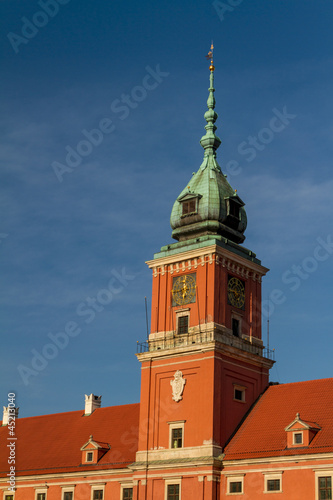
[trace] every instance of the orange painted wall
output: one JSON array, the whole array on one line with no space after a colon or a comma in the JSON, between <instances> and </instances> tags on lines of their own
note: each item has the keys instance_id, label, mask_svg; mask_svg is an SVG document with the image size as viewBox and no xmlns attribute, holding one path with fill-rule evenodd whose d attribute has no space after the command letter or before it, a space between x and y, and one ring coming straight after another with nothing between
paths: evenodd
<instances>
[{"instance_id":1,"label":"orange painted wall","mask_svg":"<svg viewBox=\"0 0 333 500\"><path fill-rule=\"evenodd\" d=\"M201 325L212 322L231 328L231 318L233 311L242 317L242 333L261 339L261 283L249 277L241 277L221 265L216 259L217 255L215 253L211 259L206 258L203 266L200 261L195 263L194 258L191 262L191 269L186 268L186 272L181 268L177 271L175 266L166 266L159 268L156 276L153 275L151 321L151 333L176 331L176 311L190 308L190 327ZM197 293L196 302L182 306L172 306L172 290L174 278L196 272ZM228 304L227 293L228 275L238 277L245 282L246 303L244 311L236 308ZM175 263L179 257L175 256Z\"/></svg>"},{"instance_id":2,"label":"orange painted wall","mask_svg":"<svg viewBox=\"0 0 333 500\"><path fill-rule=\"evenodd\" d=\"M160 447L169 448L169 421L186 420L184 434L184 446L201 446L203 442L213 439L218 445L223 446L250 407L268 385L268 370L218 352L214 349L207 352L197 352L191 355L171 356L167 359L157 358L151 362L144 362L142 369L140 419L139 450L156 449ZM182 400L178 402L172 401L172 389L170 383L174 376L176 370L180 370L186 380ZM234 384L246 387L245 403L234 400ZM150 437L147 442L147 431Z\"/></svg>"}]
</instances>

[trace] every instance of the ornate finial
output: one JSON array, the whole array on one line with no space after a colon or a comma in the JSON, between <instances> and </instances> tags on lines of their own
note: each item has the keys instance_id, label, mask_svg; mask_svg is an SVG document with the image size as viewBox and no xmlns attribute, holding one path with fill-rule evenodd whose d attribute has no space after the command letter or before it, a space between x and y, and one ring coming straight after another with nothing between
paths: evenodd
<instances>
[{"instance_id":1,"label":"ornate finial","mask_svg":"<svg viewBox=\"0 0 333 500\"><path fill-rule=\"evenodd\" d=\"M211 48L210 50L206 56L206 58L211 60L210 63L211 61L210 67L210 71L214 71L215 68L213 64L213 49L214 51L213 40L211 44Z\"/></svg>"},{"instance_id":2,"label":"ornate finial","mask_svg":"<svg viewBox=\"0 0 333 500\"><path fill-rule=\"evenodd\" d=\"M211 49L211 58L210 71L214 71L215 69L214 65L213 64L213 51L214 49L213 42L212 40Z\"/></svg>"},{"instance_id":3,"label":"ornate finial","mask_svg":"<svg viewBox=\"0 0 333 500\"><path fill-rule=\"evenodd\" d=\"M215 135L216 128L215 122L218 116L216 112L214 111L215 107L215 99L214 94L215 90L214 85L214 70L215 68L213 64L213 51L214 47L212 42L210 51L206 57L207 59L211 59L210 72L210 85L208 90L209 94L207 102L208 111L206 112L204 116L208 124L205 126L206 132L205 136L201 138L200 142L205 151L207 155L215 154L216 150L221 144L221 140ZM217 167L218 171L221 168Z\"/></svg>"}]
</instances>

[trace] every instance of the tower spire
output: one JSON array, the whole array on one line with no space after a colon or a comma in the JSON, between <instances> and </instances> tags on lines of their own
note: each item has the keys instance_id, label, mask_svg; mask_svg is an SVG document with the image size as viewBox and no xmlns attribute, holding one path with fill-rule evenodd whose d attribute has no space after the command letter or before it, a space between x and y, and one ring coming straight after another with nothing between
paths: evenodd
<instances>
[{"instance_id":1,"label":"tower spire","mask_svg":"<svg viewBox=\"0 0 333 500\"><path fill-rule=\"evenodd\" d=\"M203 116L207 123L205 127L206 133L199 141L204 150L204 157L199 169L192 177L176 200L171 213L170 223L173 230L172 237L180 242L186 241L197 244L202 237L206 240L221 240L225 238L235 243L242 243L245 238L244 233L247 223L246 213L244 207L244 203L232 188L223 174L216 158L216 151L222 142L215 133L217 128L215 124L218 116L215 110L215 101L213 47L212 42L211 49L206 58L210 60L210 83L207 104L208 109Z\"/></svg>"},{"instance_id":2,"label":"tower spire","mask_svg":"<svg viewBox=\"0 0 333 500\"><path fill-rule=\"evenodd\" d=\"M212 42L211 49L206 57L210 59L210 86L208 90L209 94L207 102L208 112L207 110L204 116L207 123L205 127L207 133L201 138L200 142L205 151L205 157L210 156L216 156L216 149L220 146L221 140L214 134L217 128L215 123L219 115L215 111L215 106L216 102L214 92L215 94L214 81L214 71L215 69L213 61L213 51L214 47ZM217 169L220 170L220 167L216 164Z\"/></svg>"}]
</instances>

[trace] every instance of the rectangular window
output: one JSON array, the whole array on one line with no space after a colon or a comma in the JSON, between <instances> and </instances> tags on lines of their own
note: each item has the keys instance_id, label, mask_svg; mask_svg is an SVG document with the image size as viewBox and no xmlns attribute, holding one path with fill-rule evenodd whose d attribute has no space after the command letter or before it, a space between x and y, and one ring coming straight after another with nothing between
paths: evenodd
<instances>
[{"instance_id":1,"label":"rectangular window","mask_svg":"<svg viewBox=\"0 0 333 500\"><path fill-rule=\"evenodd\" d=\"M64 492L63 500L73 500L73 492Z\"/></svg>"},{"instance_id":2,"label":"rectangular window","mask_svg":"<svg viewBox=\"0 0 333 500\"><path fill-rule=\"evenodd\" d=\"M239 390L240 389L235 389L235 393L234 398L237 400L242 401L243 399L243 391Z\"/></svg>"},{"instance_id":3,"label":"rectangular window","mask_svg":"<svg viewBox=\"0 0 333 500\"><path fill-rule=\"evenodd\" d=\"M86 461L89 462L93 461L93 452L87 452Z\"/></svg>"},{"instance_id":4,"label":"rectangular window","mask_svg":"<svg viewBox=\"0 0 333 500\"><path fill-rule=\"evenodd\" d=\"M245 392L246 388L241 386L235 385L234 386L234 400L238 401L245 402Z\"/></svg>"},{"instance_id":5,"label":"rectangular window","mask_svg":"<svg viewBox=\"0 0 333 500\"><path fill-rule=\"evenodd\" d=\"M328 477L320 477L318 478L318 482L319 500L332 500L332 481L331 476L326 476Z\"/></svg>"},{"instance_id":6,"label":"rectangular window","mask_svg":"<svg viewBox=\"0 0 333 500\"><path fill-rule=\"evenodd\" d=\"M179 500L180 496L179 497L179 493L180 487L179 489L179 484L169 484L167 487L167 500Z\"/></svg>"},{"instance_id":7,"label":"rectangular window","mask_svg":"<svg viewBox=\"0 0 333 500\"><path fill-rule=\"evenodd\" d=\"M178 334L184 334L188 333L188 324L189 316L187 315L183 315L185 316L179 316L178 319Z\"/></svg>"},{"instance_id":8,"label":"rectangular window","mask_svg":"<svg viewBox=\"0 0 333 500\"><path fill-rule=\"evenodd\" d=\"M93 495L93 500L103 500L103 490L94 490Z\"/></svg>"},{"instance_id":9,"label":"rectangular window","mask_svg":"<svg viewBox=\"0 0 333 500\"><path fill-rule=\"evenodd\" d=\"M172 448L181 448L182 446L182 438L183 440L182 433L182 428L173 428L172 431L172 435L171 440Z\"/></svg>"},{"instance_id":10,"label":"rectangular window","mask_svg":"<svg viewBox=\"0 0 333 500\"><path fill-rule=\"evenodd\" d=\"M242 493L242 482L240 481L230 481L229 484L229 493Z\"/></svg>"},{"instance_id":11,"label":"rectangular window","mask_svg":"<svg viewBox=\"0 0 333 500\"><path fill-rule=\"evenodd\" d=\"M123 493L122 500L133 500L133 489L131 488L123 488Z\"/></svg>"},{"instance_id":12,"label":"rectangular window","mask_svg":"<svg viewBox=\"0 0 333 500\"><path fill-rule=\"evenodd\" d=\"M46 494L44 493L37 493L37 500L45 500L46 498Z\"/></svg>"},{"instance_id":13,"label":"rectangular window","mask_svg":"<svg viewBox=\"0 0 333 500\"><path fill-rule=\"evenodd\" d=\"M14 496L12 495L5 495L5 500L13 500Z\"/></svg>"},{"instance_id":14,"label":"rectangular window","mask_svg":"<svg viewBox=\"0 0 333 500\"><path fill-rule=\"evenodd\" d=\"M240 205L233 200L230 200L229 198L229 215L238 219L239 219L239 215Z\"/></svg>"},{"instance_id":15,"label":"rectangular window","mask_svg":"<svg viewBox=\"0 0 333 500\"><path fill-rule=\"evenodd\" d=\"M267 491L280 491L280 479L268 479L267 482Z\"/></svg>"},{"instance_id":16,"label":"rectangular window","mask_svg":"<svg viewBox=\"0 0 333 500\"><path fill-rule=\"evenodd\" d=\"M193 200L185 201L182 204L182 215L188 215L192 213L196 213L196 199L191 199Z\"/></svg>"},{"instance_id":17,"label":"rectangular window","mask_svg":"<svg viewBox=\"0 0 333 500\"><path fill-rule=\"evenodd\" d=\"M294 433L293 438L294 436L294 444L302 444L303 442L303 434L301 433Z\"/></svg>"},{"instance_id":18,"label":"rectangular window","mask_svg":"<svg viewBox=\"0 0 333 500\"><path fill-rule=\"evenodd\" d=\"M234 318L232 318L232 331L234 336L239 337L239 320Z\"/></svg>"}]
</instances>

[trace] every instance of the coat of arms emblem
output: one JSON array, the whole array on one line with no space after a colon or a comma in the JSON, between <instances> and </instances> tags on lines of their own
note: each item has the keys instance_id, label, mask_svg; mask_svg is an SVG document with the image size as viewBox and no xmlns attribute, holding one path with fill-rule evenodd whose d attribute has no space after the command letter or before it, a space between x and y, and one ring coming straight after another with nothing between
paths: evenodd
<instances>
[{"instance_id":1,"label":"coat of arms emblem","mask_svg":"<svg viewBox=\"0 0 333 500\"><path fill-rule=\"evenodd\" d=\"M181 401L184 388L186 381L187 380L183 378L182 372L179 370L177 370L174 375L174 379L170 381L170 384L172 388L172 399L177 402Z\"/></svg>"}]
</instances>

